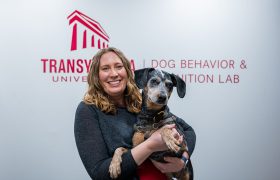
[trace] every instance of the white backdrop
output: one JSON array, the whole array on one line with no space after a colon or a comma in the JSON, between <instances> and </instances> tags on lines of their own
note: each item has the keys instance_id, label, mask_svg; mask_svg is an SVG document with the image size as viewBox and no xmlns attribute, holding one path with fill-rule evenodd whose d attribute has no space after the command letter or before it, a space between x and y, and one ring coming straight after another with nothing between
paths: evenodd
<instances>
[{"instance_id":1,"label":"white backdrop","mask_svg":"<svg viewBox=\"0 0 280 180\"><path fill-rule=\"evenodd\" d=\"M44 73L42 59L55 59L56 63L64 62L68 59L90 59L98 49L88 47L70 51L72 29L67 18L73 12L77 10L98 22L110 37L109 44L122 50L129 58L134 60L136 69L152 66L152 62L161 62L162 69L187 77L201 76L198 81L187 79L187 96L181 100L174 92L169 104L172 112L181 117L195 129L197 136L197 143L192 158L195 174L195 179L202 180L214 179L219 180L231 179L254 180L268 179L275 180L280 179L280 143L279 139L280 115L279 109L280 95L279 70L280 24L279 1L273 0L244 0L183 0L101 1L93 0L75 1L57 0L40 1L30 0L22 1L12 0L10 1L1 1L0 10L1 25L0 42L1 55L0 66L0 118L0 150L0 179L13 180L59 180L64 179L73 180L90 179L86 172L78 155L73 135L74 116L76 108L86 90L87 84L80 79L87 73L74 73L50 72L49 63ZM234 68L207 68L207 66L194 68L190 63L187 69L179 65L182 60L202 60L209 63L215 60L234 60ZM54 82L53 78L68 78L67 82ZM202 80L206 75L213 76L213 82ZM164 67L164 62L174 62L175 66ZM245 61L246 68L239 67Z\"/></svg>"}]
</instances>

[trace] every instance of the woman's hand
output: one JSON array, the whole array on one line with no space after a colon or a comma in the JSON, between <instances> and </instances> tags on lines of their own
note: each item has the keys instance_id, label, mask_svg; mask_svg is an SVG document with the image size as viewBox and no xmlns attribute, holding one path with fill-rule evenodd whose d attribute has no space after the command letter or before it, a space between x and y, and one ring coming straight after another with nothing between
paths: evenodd
<instances>
[{"instance_id":1,"label":"woman's hand","mask_svg":"<svg viewBox=\"0 0 280 180\"><path fill-rule=\"evenodd\" d=\"M177 172L181 170L182 170L182 167L183 169L185 165L183 160L179 158L175 157L164 157L164 160L168 163L161 163L154 160L152 160L152 162L156 168L160 170L163 173ZM183 156L188 159L189 158L187 153L185 152L184 151Z\"/></svg>"},{"instance_id":2,"label":"woman's hand","mask_svg":"<svg viewBox=\"0 0 280 180\"><path fill-rule=\"evenodd\" d=\"M169 149L168 148L161 135L161 131L164 129L171 129L172 132L171 135L175 140L176 138L176 144L181 144L183 141L183 136L179 134L175 127L177 125L173 124L168 124L170 125L166 125L154 132L146 141L150 144L149 147L150 148L152 152L160 151L164 151Z\"/></svg>"},{"instance_id":3,"label":"woman's hand","mask_svg":"<svg viewBox=\"0 0 280 180\"><path fill-rule=\"evenodd\" d=\"M160 151L164 151L169 149L168 148L162 138L161 133L162 128L165 128L172 129L172 133L173 137L178 138L178 134L175 133L178 133L175 128L175 124L169 124L171 125L166 125L154 132L146 141L148 141L149 145L149 149L150 148L152 152Z\"/></svg>"}]
</instances>

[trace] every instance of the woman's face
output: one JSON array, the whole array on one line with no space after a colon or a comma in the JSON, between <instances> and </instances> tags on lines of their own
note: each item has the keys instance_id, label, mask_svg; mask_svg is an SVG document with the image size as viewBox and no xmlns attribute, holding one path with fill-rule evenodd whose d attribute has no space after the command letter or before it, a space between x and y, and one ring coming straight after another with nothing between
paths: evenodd
<instances>
[{"instance_id":1,"label":"woman's face","mask_svg":"<svg viewBox=\"0 0 280 180\"><path fill-rule=\"evenodd\" d=\"M101 56L99 68L99 76L100 82L105 92L111 97L115 97L119 98L124 96L124 92L126 87L127 81L128 80L127 73L121 60L114 52L107 52Z\"/></svg>"}]
</instances>

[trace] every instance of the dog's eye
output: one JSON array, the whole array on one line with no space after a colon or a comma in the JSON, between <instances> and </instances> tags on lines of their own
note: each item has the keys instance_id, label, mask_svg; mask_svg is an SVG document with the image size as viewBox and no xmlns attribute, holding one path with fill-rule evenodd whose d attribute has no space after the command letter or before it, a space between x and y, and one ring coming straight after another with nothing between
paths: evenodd
<instances>
[{"instance_id":1,"label":"dog's eye","mask_svg":"<svg viewBox=\"0 0 280 180\"><path fill-rule=\"evenodd\" d=\"M167 88L172 88L173 87L173 83L171 82L166 82L165 84Z\"/></svg>"},{"instance_id":2,"label":"dog's eye","mask_svg":"<svg viewBox=\"0 0 280 180\"><path fill-rule=\"evenodd\" d=\"M151 81L150 81L152 85L158 85L159 83L158 79L151 79Z\"/></svg>"}]
</instances>

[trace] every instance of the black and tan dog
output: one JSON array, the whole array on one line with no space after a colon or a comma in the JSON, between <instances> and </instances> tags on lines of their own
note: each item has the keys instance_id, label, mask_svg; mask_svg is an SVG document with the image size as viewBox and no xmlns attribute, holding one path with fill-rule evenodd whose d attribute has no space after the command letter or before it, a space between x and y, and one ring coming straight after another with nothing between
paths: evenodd
<instances>
[{"instance_id":1,"label":"black and tan dog","mask_svg":"<svg viewBox=\"0 0 280 180\"><path fill-rule=\"evenodd\" d=\"M165 156L170 156L177 157L181 158L184 151L188 151L187 150L185 139L182 144L179 144L177 139L172 136L172 130L167 128L166 128L160 128L167 124L175 124L178 132L183 135L182 131L183 131L179 124L176 121L177 117L170 113L167 104L169 98L172 92L174 85L177 89L178 97L183 98L185 95L186 89L186 85L184 81L176 75L167 73L167 72L154 69L155 68L144 68L146 69L135 70L135 80L138 87L143 90L142 93L142 110L138 116L138 121L135 125L135 132L133 136L133 145L134 147L141 143L146 139L154 132L159 129L161 129L161 135L164 141L169 149L168 151L162 151L153 153L150 158L160 162L165 162L164 159ZM124 147L120 147L116 149L109 168L109 171L112 178L117 178L121 172L120 167L122 159L121 155L127 151ZM175 173L168 173L166 174L169 179L176 178L182 180L193 180L193 172L192 165L189 159L185 167L182 171Z\"/></svg>"}]
</instances>

